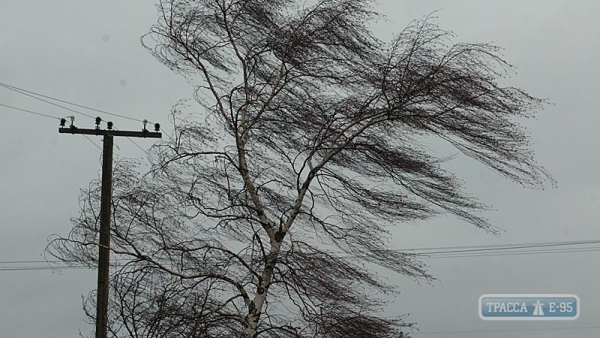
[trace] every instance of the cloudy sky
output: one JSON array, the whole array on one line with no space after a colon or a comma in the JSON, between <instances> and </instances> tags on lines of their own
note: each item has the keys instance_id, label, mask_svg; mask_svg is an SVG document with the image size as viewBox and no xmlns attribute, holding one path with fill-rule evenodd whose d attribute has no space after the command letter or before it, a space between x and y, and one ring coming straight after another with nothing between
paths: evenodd
<instances>
[{"instance_id":1,"label":"cloudy sky","mask_svg":"<svg viewBox=\"0 0 600 338\"><path fill-rule=\"evenodd\" d=\"M496 209L486 214L494 225L505 231L496 237L450 217L442 217L430 222L404 225L395 230L391 246L400 249L600 240L600 159L596 148L600 140L597 132L600 121L596 100L600 86L600 3L596 1L415 1L381 0L377 8L389 17L373 26L377 36L386 40L413 20L436 10L440 27L456 32L456 42L492 42L504 48L504 55L519 71L505 82L553 102L535 120L523 121L532 136L538 161L558 180L558 188L535 191L523 189L469 159L460 156L446 165L464 180L469 191ZM75 337L80 330L87 334L92 328L84 322L80 298L95 287L96 271L67 269L58 272L45 269L43 253L49 234L67 234L71 227L68 219L78 214L78 192L99 174L101 138L58 134L58 120L51 117L63 117L73 113L0 87L0 104L43 113L49 118L0 106L0 305L0 331L2 338ZM168 110L180 99L192 96L192 89L185 80L170 72L140 46L139 39L157 18L151 1L82 2L78 1L32 1L4 1L0 15L1 26L0 82L132 118L162 122L168 132ZM600 292L597 288L600 271L600 244L543 248L545 252L500 251L474 257L433 256L425 260L438 280L431 285L419 285L408 279L390 275L403 292L386 311L390 314L410 313L409 320L417 323L420 330L414 337L599 337ZM500 322L481 321L477 312L477 298L486 293L577 294L581 300L581 315L576 321ZM152 141L116 139L118 157L142 157ZM141 122L111 116L118 129L141 130ZM93 128L93 119L76 114L75 125ZM434 150L445 156L454 153L450 147L439 147Z\"/></svg>"}]
</instances>

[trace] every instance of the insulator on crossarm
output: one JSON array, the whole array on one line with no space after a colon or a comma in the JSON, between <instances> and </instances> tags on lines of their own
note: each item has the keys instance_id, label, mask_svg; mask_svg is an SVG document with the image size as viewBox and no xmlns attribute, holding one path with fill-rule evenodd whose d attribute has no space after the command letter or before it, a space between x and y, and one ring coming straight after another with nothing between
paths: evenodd
<instances>
[{"instance_id":1,"label":"insulator on crossarm","mask_svg":"<svg viewBox=\"0 0 600 338\"><path fill-rule=\"evenodd\" d=\"M154 126L156 132L159 132L160 130L160 125L159 123L155 123Z\"/></svg>"},{"instance_id":2,"label":"insulator on crossarm","mask_svg":"<svg viewBox=\"0 0 600 338\"><path fill-rule=\"evenodd\" d=\"M76 129L75 125L74 124L75 116L68 116L70 120L70 128L72 129Z\"/></svg>"},{"instance_id":3,"label":"insulator on crossarm","mask_svg":"<svg viewBox=\"0 0 600 338\"><path fill-rule=\"evenodd\" d=\"M107 128L108 130L112 130L113 126L113 122L109 121L107 123Z\"/></svg>"}]
</instances>

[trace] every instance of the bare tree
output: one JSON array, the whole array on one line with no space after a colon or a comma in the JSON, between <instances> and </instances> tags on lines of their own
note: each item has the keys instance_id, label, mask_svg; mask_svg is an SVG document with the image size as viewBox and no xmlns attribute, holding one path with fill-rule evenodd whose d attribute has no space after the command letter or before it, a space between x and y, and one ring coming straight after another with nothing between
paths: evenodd
<instances>
[{"instance_id":1,"label":"bare tree","mask_svg":"<svg viewBox=\"0 0 600 338\"><path fill-rule=\"evenodd\" d=\"M518 88L504 87L498 82L512 70L492 44L453 44L452 33L439 29L430 17L411 23L387 45L373 36L368 26L377 16L368 0L319 0L308 3L290 0L164 0L158 5L160 20L143 39L144 45L158 60L196 84L195 100L203 106L201 113L185 114L191 107L175 106L172 116L175 129L172 139L152 148L152 172L141 176L129 164L116 168L112 250L122 263L112 277L111 331L115 337L396 337L411 326L401 318L381 317L382 296L397 289L385 283L369 268L376 265L415 279L431 279L422 264L411 255L389 249L389 229L406 221L425 220L441 213L450 213L489 232L495 230L479 212L487 207L463 192L460 180L440 167L443 160L432 155L421 143L425 137L437 137L453 144L459 151L523 186L538 188L554 179L535 163L525 134L515 118L530 116L545 103ZM52 253L63 260L94 263L98 214L98 181L82 197L82 212L68 238L56 238L50 245Z\"/></svg>"}]
</instances>

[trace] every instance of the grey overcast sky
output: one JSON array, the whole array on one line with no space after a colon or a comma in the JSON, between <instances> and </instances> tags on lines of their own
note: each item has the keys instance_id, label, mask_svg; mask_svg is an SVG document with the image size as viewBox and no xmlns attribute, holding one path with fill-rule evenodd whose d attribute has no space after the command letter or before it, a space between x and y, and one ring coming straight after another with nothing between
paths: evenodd
<instances>
[{"instance_id":1,"label":"grey overcast sky","mask_svg":"<svg viewBox=\"0 0 600 338\"><path fill-rule=\"evenodd\" d=\"M456 32L456 42L492 42L504 48L506 60L518 67L518 73L505 81L553 102L533 120L523 121L533 138L538 161L558 180L558 188L538 191L527 190L508 181L462 155L446 165L464 180L468 191L496 209L486 214L494 225L505 230L498 238L450 217L440 217L431 222L403 225L393 234L392 247L409 248L590 240L600 239L600 160L598 150L600 117L597 100L600 83L600 1L523 1L438 0L416 1L380 0L378 9L389 17L373 26L381 39L388 39L411 21L436 10L440 27ZM100 152L101 138L57 134L58 121L0 106L0 337L13 338L50 337L77 337L79 330L88 334L92 327L85 323L80 298L95 287L96 270L65 269L61 272L28 269L47 265L24 261L40 261L49 234L67 234L71 227L69 219L78 214L78 194L98 175ZM160 64L140 46L139 39L157 19L153 1L28 1L3 1L0 13L0 82L134 118L162 122L169 133L167 114L174 103L193 94L190 85ZM388 275L403 291L385 311L390 314L410 313L409 320L418 323L419 332L414 337L600 337L600 251L570 251L538 254L425 259L431 273L440 279L431 285L419 285L406 278ZM477 317L477 299L484 293L573 293L581 298L581 316L575 321L551 322L486 322ZM0 87L0 103L59 117L73 114ZM119 157L144 157L144 153L128 140L118 139L116 152ZM114 117L117 129L141 129L142 123ZM75 125L93 127L93 120L77 114ZM134 140L141 148L148 149L152 140ZM435 147L443 155L453 154L451 147ZM589 245L568 248L597 248Z\"/></svg>"}]
</instances>

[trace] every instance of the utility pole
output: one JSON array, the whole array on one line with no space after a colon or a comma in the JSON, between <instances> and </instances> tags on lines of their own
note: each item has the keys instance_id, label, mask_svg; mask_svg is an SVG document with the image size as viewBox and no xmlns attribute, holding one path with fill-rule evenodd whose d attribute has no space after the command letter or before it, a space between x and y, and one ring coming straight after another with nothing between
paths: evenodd
<instances>
[{"instance_id":1,"label":"utility pole","mask_svg":"<svg viewBox=\"0 0 600 338\"><path fill-rule=\"evenodd\" d=\"M74 126L74 117L71 116L71 123L70 127L65 127L66 119L61 119L59 133L104 136L103 141L103 157L101 187L100 233L99 244L98 276L97 281L97 301L95 338L107 338L108 321L109 276L110 254L110 228L112 196L113 138L116 136L150 138L161 138L160 127L158 123L154 124L155 132L151 132L146 129L147 120L144 120L144 126L142 131L121 131L113 130L113 122L107 122L107 129L100 129L101 117L96 117L96 129L81 129Z\"/></svg>"}]
</instances>

